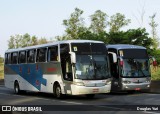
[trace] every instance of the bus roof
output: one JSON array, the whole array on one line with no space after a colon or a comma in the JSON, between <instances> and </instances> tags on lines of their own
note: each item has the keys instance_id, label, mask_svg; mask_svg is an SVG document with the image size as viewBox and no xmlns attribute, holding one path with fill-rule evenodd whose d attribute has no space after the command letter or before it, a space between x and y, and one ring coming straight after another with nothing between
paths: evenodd
<instances>
[{"instance_id":1,"label":"bus roof","mask_svg":"<svg viewBox=\"0 0 160 114\"><path fill-rule=\"evenodd\" d=\"M145 47L136 45L124 44L115 44L111 45L106 45L106 48L114 48L119 50L120 49L147 49Z\"/></svg>"},{"instance_id":2,"label":"bus roof","mask_svg":"<svg viewBox=\"0 0 160 114\"><path fill-rule=\"evenodd\" d=\"M19 51L33 49L45 47L52 46L60 44L71 43L105 43L101 41L89 40L64 40L62 41L57 41L49 43L43 44L32 46L30 46L22 48L13 49L9 49L6 51L4 52L6 53Z\"/></svg>"}]
</instances>

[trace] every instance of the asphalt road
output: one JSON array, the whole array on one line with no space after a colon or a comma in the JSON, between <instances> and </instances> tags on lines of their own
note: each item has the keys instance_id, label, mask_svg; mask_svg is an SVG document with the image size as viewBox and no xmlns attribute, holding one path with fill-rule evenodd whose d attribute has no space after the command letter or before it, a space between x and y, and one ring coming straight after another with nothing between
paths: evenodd
<instances>
[{"instance_id":1,"label":"asphalt road","mask_svg":"<svg viewBox=\"0 0 160 114\"><path fill-rule=\"evenodd\" d=\"M160 111L153 111L153 106L156 109L158 105L158 110L160 110L160 94L137 93L132 94L124 93L105 94L101 94L97 95L92 99L88 99L84 96L68 96L64 99L58 99L54 98L52 94L30 92L29 92L19 95L14 94L13 90L8 89L6 88L2 85L0 85L0 102L1 108L3 104L4 105L18 106L22 105L23 107L33 105L38 107L47 108L48 110L52 110L53 111L33 112L29 112L29 114L31 113L36 114L34 113L43 114L49 113L62 114L64 113L69 114L83 114L81 113L90 114L118 114L129 114L127 113L134 114L143 114L145 113L156 114L160 113ZM28 112L11 112L11 114L28 114ZM0 112L0 114L8 114L8 112ZM147 111L142 110L147 107ZM141 111L136 111L136 110L140 110Z\"/></svg>"}]
</instances>

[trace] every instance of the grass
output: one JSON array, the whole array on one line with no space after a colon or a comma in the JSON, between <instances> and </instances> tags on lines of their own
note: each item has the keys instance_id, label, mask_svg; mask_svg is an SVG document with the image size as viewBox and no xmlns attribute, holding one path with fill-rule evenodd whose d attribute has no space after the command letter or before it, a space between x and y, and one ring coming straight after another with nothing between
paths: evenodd
<instances>
[{"instance_id":1,"label":"grass","mask_svg":"<svg viewBox=\"0 0 160 114\"><path fill-rule=\"evenodd\" d=\"M151 67L151 74L152 80L160 80L160 67L158 67L156 71L154 70L152 66Z\"/></svg>"},{"instance_id":2,"label":"grass","mask_svg":"<svg viewBox=\"0 0 160 114\"><path fill-rule=\"evenodd\" d=\"M4 79L4 64L2 63L0 63L0 79Z\"/></svg>"}]
</instances>

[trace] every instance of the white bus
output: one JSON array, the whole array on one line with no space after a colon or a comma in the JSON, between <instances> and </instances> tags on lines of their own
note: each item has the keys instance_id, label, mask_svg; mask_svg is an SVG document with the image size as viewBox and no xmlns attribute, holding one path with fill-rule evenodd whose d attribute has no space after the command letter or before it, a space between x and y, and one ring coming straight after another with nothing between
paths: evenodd
<instances>
[{"instance_id":1,"label":"white bus","mask_svg":"<svg viewBox=\"0 0 160 114\"><path fill-rule=\"evenodd\" d=\"M111 91L124 91L131 92L143 90L148 90L150 89L151 77L150 67L149 56L148 56L146 48L141 46L125 44L118 44L114 45L108 45L106 46L108 54L109 54L110 64L112 78L113 78L111 87Z\"/></svg>"},{"instance_id":2,"label":"white bus","mask_svg":"<svg viewBox=\"0 0 160 114\"><path fill-rule=\"evenodd\" d=\"M99 41L83 40L69 40L67 41L59 41L47 44L40 45L22 48L16 49L10 49L5 52L4 77L5 82L5 86L8 88L14 89L15 93L18 94L23 91L36 91L41 92L52 93L58 98L62 98L65 94L72 95L85 95L91 98L96 94L101 93L106 93L110 92L111 84L111 80L108 57L106 53L106 48L104 43Z\"/></svg>"}]
</instances>

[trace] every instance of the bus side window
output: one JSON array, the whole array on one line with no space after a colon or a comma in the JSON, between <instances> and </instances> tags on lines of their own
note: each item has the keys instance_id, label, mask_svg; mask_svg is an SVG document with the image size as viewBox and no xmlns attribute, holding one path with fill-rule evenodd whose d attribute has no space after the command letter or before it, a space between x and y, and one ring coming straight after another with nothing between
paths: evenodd
<instances>
[{"instance_id":1,"label":"bus side window","mask_svg":"<svg viewBox=\"0 0 160 114\"><path fill-rule=\"evenodd\" d=\"M37 56L36 61L39 62L46 62L46 50L48 49L44 48L40 48L42 49L38 49L37 52Z\"/></svg>"},{"instance_id":2,"label":"bus side window","mask_svg":"<svg viewBox=\"0 0 160 114\"><path fill-rule=\"evenodd\" d=\"M35 50L29 50L27 53L27 62L30 63L34 63L35 61Z\"/></svg>"},{"instance_id":3,"label":"bus side window","mask_svg":"<svg viewBox=\"0 0 160 114\"><path fill-rule=\"evenodd\" d=\"M10 64L10 53L6 53L5 56L5 64Z\"/></svg>"},{"instance_id":4,"label":"bus side window","mask_svg":"<svg viewBox=\"0 0 160 114\"><path fill-rule=\"evenodd\" d=\"M49 47L48 50L48 61L58 61L58 46L53 46L55 47Z\"/></svg>"},{"instance_id":5,"label":"bus side window","mask_svg":"<svg viewBox=\"0 0 160 114\"><path fill-rule=\"evenodd\" d=\"M11 52L11 63L13 64L17 64L18 60L18 53L17 52L13 52L12 54Z\"/></svg>"},{"instance_id":6,"label":"bus side window","mask_svg":"<svg viewBox=\"0 0 160 114\"><path fill-rule=\"evenodd\" d=\"M23 51L19 53L19 63L26 63L26 53L27 52Z\"/></svg>"},{"instance_id":7,"label":"bus side window","mask_svg":"<svg viewBox=\"0 0 160 114\"><path fill-rule=\"evenodd\" d=\"M73 80L72 69L71 61L69 51L69 44L61 44L60 47L60 52L61 64L63 76L64 80L72 81Z\"/></svg>"},{"instance_id":8,"label":"bus side window","mask_svg":"<svg viewBox=\"0 0 160 114\"><path fill-rule=\"evenodd\" d=\"M9 61L8 56L10 55L6 53L5 56L5 64L9 64Z\"/></svg>"}]
</instances>

